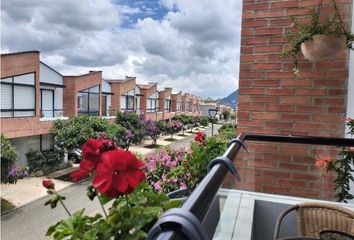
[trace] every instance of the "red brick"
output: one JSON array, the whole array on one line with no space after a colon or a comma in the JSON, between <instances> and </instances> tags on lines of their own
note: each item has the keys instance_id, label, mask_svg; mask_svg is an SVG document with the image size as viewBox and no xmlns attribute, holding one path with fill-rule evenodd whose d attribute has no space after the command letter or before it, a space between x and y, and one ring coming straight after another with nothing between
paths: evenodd
<instances>
[{"instance_id":1,"label":"red brick","mask_svg":"<svg viewBox=\"0 0 354 240\"><path fill-rule=\"evenodd\" d=\"M262 112L252 112L252 119L268 119L266 120L274 119L278 119L278 113Z\"/></svg>"},{"instance_id":2,"label":"red brick","mask_svg":"<svg viewBox=\"0 0 354 240\"><path fill-rule=\"evenodd\" d=\"M327 90L325 89L296 89L296 95L311 96L325 96L327 92Z\"/></svg>"},{"instance_id":3,"label":"red brick","mask_svg":"<svg viewBox=\"0 0 354 240\"><path fill-rule=\"evenodd\" d=\"M239 90L239 93L242 94L264 94L265 91L264 88L243 88Z\"/></svg>"},{"instance_id":4,"label":"red brick","mask_svg":"<svg viewBox=\"0 0 354 240\"><path fill-rule=\"evenodd\" d=\"M277 88L278 89L272 88L268 88L266 91L267 94L272 95L279 95L283 96L290 95L294 95L294 89L280 88L281 89Z\"/></svg>"},{"instance_id":5,"label":"red brick","mask_svg":"<svg viewBox=\"0 0 354 240\"><path fill-rule=\"evenodd\" d=\"M296 121L301 120L308 120L306 121L310 120L310 115L306 114L281 114L281 119L286 119L295 121L296 119Z\"/></svg>"},{"instance_id":6,"label":"red brick","mask_svg":"<svg viewBox=\"0 0 354 240\"><path fill-rule=\"evenodd\" d=\"M264 70L269 70L280 69L281 65L280 63L255 63L253 69Z\"/></svg>"},{"instance_id":7,"label":"red brick","mask_svg":"<svg viewBox=\"0 0 354 240\"><path fill-rule=\"evenodd\" d=\"M271 111L286 112L293 112L294 110L294 106L292 105L267 105L266 108L267 111Z\"/></svg>"},{"instance_id":8,"label":"red brick","mask_svg":"<svg viewBox=\"0 0 354 240\"><path fill-rule=\"evenodd\" d=\"M284 103L301 104L310 104L312 102L312 98L310 97L294 97L284 96L280 99L280 103Z\"/></svg>"},{"instance_id":9,"label":"red brick","mask_svg":"<svg viewBox=\"0 0 354 240\"><path fill-rule=\"evenodd\" d=\"M265 53L278 52L282 51L282 47L280 46L256 46L255 48L255 52L258 53Z\"/></svg>"}]
</instances>

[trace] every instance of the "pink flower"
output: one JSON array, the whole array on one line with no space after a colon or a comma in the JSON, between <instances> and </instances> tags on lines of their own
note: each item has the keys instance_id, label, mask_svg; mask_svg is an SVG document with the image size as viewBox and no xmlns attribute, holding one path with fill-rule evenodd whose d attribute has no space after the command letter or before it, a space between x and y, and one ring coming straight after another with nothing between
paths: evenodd
<instances>
[{"instance_id":1,"label":"pink flower","mask_svg":"<svg viewBox=\"0 0 354 240\"><path fill-rule=\"evenodd\" d=\"M180 189L187 189L187 185L183 182L181 182L180 185Z\"/></svg>"},{"instance_id":2,"label":"pink flower","mask_svg":"<svg viewBox=\"0 0 354 240\"><path fill-rule=\"evenodd\" d=\"M159 182L155 182L153 185L154 189L159 192L163 191L162 190L162 187L161 187Z\"/></svg>"}]
</instances>

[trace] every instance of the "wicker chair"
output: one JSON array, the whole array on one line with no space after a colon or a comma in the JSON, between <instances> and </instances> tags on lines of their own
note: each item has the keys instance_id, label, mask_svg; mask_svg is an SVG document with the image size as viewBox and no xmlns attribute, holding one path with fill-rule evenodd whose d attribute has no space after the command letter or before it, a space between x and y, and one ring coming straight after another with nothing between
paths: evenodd
<instances>
[{"instance_id":1,"label":"wicker chair","mask_svg":"<svg viewBox=\"0 0 354 240\"><path fill-rule=\"evenodd\" d=\"M333 204L319 203L301 203L293 206L283 211L279 216L276 223L274 235L274 240L277 240L279 235L281 223L284 217L291 211L296 210L297 212L297 231L298 237L305 238L319 238L321 231L328 230L335 230L340 232L344 232L349 234L354 235L354 211Z\"/></svg>"}]
</instances>

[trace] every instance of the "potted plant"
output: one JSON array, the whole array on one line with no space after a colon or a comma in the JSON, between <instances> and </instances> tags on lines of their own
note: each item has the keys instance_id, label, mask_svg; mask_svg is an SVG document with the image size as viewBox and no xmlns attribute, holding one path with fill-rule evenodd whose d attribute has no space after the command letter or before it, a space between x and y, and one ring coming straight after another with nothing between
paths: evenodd
<instances>
[{"instance_id":1,"label":"potted plant","mask_svg":"<svg viewBox=\"0 0 354 240\"><path fill-rule=\"evenodd\" d=\"M293 71L297 74L299 73L298 62L298 55L301 51L306 59L315 62L320 60L334 58L340 56L345 56L347 53L347 49L353 49L352 43L354 40L354 34L347 30L346 24L342 20L339 14L339 12L334 1L331 1L336 11L334 14L322 21L320 19L320 12L321 4L316 8L312 9L311 14L311 20L309 25L301 22L292 16L292 26L287 35L287 39L291 46L289 50L281 52L283 56L289 54L293 55L295 66Z\"/></svg>"}]
</instances>

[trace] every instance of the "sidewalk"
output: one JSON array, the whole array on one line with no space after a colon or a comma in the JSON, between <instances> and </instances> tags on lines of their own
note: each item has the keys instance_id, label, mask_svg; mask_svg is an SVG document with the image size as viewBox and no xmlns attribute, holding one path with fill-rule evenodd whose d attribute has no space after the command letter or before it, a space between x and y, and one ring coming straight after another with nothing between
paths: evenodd
<instances>
[{"instance_id":1,"label":"sidewalk","mask_svg":"<svg viewBox=\"0 0 354 240\"><path fill-rule=\"evenodd\" d=\"M45 177L28 177L24 179L19 180L16 184L1 184L0 196L14 204L17 208L44 197L47 196L47 191L42 185L42 180L45 179L51 178L55 184L56 190L59 191L64 189L75 183L71 182L53 179L70 173L78 169L79 165L74 163L74 166L70 168L65 169L52 173ZM170 136L168 135L163 135L157 140L157 144L160 145L165 146L178 143L193 135L195 133L189 133L188 134L186 130L184 136L174 135L173 138L177 140L173 142L164 140ZM146 140L140 145L136 146L132 146L129 150L133 152L144 156L153 152L157 149L147 148L144 147L151 144L151 140ZM198 131L206 131L209 127L206 128L199 128L199 130L193 129L193 132Z\"/></svg>"}]
</instances>

